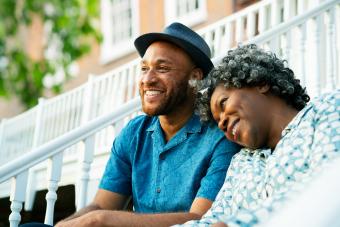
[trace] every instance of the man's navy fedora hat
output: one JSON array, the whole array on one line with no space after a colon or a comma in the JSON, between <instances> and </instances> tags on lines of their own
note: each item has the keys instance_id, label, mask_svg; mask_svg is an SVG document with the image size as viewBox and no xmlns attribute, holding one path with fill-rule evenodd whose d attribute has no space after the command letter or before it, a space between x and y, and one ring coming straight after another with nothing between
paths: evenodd
<instances>
[{"instance_id":1,"label":"man's navy fedora hat","mask_svg":"<svg viewBox=\"0 0 340 227\"><path fill-rule=\"evenodd\" d=\"M210 59L211 55L210 49L209 47L202 37L192 30L181 23L175 22L170 25L164 29L163 33L148 33L140 36L135 40L134 44L140 56L143 57L147 49L153 42L162 40L167 41L173 43L183 49L192 59L196 65L198 67L202 69L204 76L208 74L213 67L213 63Z\"/></svg>"}]
</instances>

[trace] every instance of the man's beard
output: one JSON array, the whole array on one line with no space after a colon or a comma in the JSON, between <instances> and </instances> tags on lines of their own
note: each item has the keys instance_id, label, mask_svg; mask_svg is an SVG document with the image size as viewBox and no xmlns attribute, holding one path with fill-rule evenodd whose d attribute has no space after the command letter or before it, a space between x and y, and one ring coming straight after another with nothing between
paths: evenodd
<instances>
[{"instance_id":1,"label":"man's beard","mask_svg":"<svg viewBox=\"0 0 340 227\"><path fill-rule=\"evenodd\" d=\"M179 108L182 108L182 104L186 102L190 97L189 96L191 91L187 82L188 81L180 83L176 87L176 88L173 93L165 97L157 107L150 109L152 108L146 108L142 97L142 108L145 113L150 116L153 116L166 115L171 113Z\"/></svg>"}]
</instances>

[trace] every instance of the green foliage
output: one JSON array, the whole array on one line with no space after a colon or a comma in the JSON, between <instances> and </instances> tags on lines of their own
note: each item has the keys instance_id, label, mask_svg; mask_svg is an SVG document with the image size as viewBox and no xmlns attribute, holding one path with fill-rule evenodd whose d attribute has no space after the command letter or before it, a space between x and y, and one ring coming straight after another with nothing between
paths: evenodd
<instances>
[{"instance_id":1,"label":"green foliage","mask_svg":"<svg viewBox=\"0 0 340 227\"><path fill-rule=\"evenodd\" d=\"M75 61L90 51L91 44L94 40L100 43L101 39L101 35L98 29L99 9L99 1L95 0L51 0L47 1L37 0L0 0L0 92L0 96L10 97L16 95L27 108L34 106L44 90L44 86L43 81L46 76L52 77L60 71L66 78L70 78L70 65ZM26 50L26 46L29 41L30 37L25 37L21 31L23 29L27 29L33 20L33 17L39 17L44 25L44 38L45 42L42 50L36 50L44 52L43 57L38 60L31 59L28 55ZM56 93L62 91L62 82L53 85L50 89ZM51 56L51 48L54 49Z\"/></svg>"}]
</instances>

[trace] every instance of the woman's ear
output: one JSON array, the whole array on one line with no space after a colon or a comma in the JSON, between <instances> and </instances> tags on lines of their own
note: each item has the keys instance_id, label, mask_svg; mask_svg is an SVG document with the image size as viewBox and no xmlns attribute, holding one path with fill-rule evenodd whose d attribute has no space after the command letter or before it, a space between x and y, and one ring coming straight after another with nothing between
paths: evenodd
<instances>
[{"instance_id":1,"label":"woman's ear","mask_svg":"<svg viewBox=\"0 0 340 227\"><path fill-rule=\"evenodd\" d=\"M267 93L270 89L270 86L266 84L265 85L257 86L257 90L261 93L263 94Z\"/></svg>"},{"instance_id":2,"label":"woman's ear","mask_svg":"<svg viewBox=\"0 0 340 227\"><path fill-rule=\"evenodd\" d=\"M202 69L198 68L194 68L192 71L190 78L190 80L202 80L203 78L203 73Z\"/></svg>"}]
</instances>

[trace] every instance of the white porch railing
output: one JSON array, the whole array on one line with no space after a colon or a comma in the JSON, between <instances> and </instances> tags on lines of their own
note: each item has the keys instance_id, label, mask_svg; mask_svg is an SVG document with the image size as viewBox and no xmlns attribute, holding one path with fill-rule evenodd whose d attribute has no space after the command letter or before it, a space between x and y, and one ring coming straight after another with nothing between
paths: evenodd
<instances>
[{"instance_id":1,"label":"white porch railing","mask_svg":"<svg viewBox=\"0 0 340 227\"><path fill-rule=\"evenodd\" d=\"M4 162L0 168L0 184L12 178L11 207L12 213L9 219L12 226L16 226L20 221L19 213L26 196L26 189L31 190L29 171L33 172L37 170L43 172L49 176L42 175L48 181L47 206L45 223L53 224L53 210L58 182L60 182L62 167L64 172L66 166L65 162L82 157L81 170L77 192L77 210L86 204L85 198L91 165L93 161L93 156L104 151L95 149L102 143L108 148L113 138L112 131L119 132L125 121L120 120L139 111L139 101L133 98L137 96L136 86L138 61L136 60L98 78L90 77L87 84L53 99L40 101L41 108L37 107L16 118L21 120L24 130L37 133L43 137L33 136L31 142L26 142L28 148L33 147L31 152L21 153L18 158ZM315 8L254 37L249 42L254 42L267 48L272 48L279 56L287 56L293 69L308 88L310 84L313 95L340 86L339 69L339 44L337 37L339 37L339 0L328 0ZM82 141L85 145L85 149L70 156L64 156L66 150ZM8 119L6 125L0 126L0 133L6 137L12 119ZM214 59L214 64L218 63L225 54L222 50L219 56ZM48 169L38 164L45 160L49 160ZM320 48L323 55L315 54ZM49 131L48 127L44 128L46 124L54 130ZM335 81L329 86L325 85L330 81ZM313 67L319 67L313 74ZM14 132L9 138L16 138ZM134 100L125 105L126 100ZM2 152L7 148L1 146ZM309 68L309 62L314 63ZM223 44L224 39L218 41ZM12 128L16 127L12 121ZM1 160L4 156L0 152ZM75 179L70 180L75 184ZM322 45L328 48L322 49ZM64 157L64 167L62 163ZM323 56L326 60L321 59Z\"/></svg>"}]
</instances>

